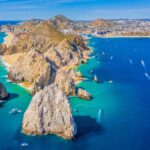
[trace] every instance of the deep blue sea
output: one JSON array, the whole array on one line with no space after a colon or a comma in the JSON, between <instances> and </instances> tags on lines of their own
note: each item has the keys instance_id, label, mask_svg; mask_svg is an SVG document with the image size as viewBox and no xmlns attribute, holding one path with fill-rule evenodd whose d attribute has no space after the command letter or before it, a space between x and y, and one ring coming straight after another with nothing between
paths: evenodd
<instances>
[{"instance_id":1,"label":"deep blue sea","mask_svg":"<svg viewBox=\"0 0 150 150\"><path fill-rule=\"evenodd\" d=\"M19 23L20 22L22 21L0 21L0 25L9 25L7 24L15 25Z\"/></svg>"},{"instance_id":2,"label":"deep blue sea","mask_svg":"<svg viewBox=\"0 0 150 150\"><path fill-rule=\"evenodd\" d=\"M31 97L26 90L15 84L8 83L6 75L7 75L7 71L1 61L0 66L0 81L6 86L11 97L5 104L0 107L0 150L20 150L24 149L31 150L78 150L82 149L89 150L150 150L150 137L149 139L150 132L150 38L101 38L89 37L89 46L91 46L93 50L91 57L87 64L84 64L76 69L81 71L87 80L78 84L77 87L82 87L89 91L93 96L92 101L87 101L74 97L70 97L70 100L73 112L78 128L78 134L76 140L67 141L53 135L43 136L26 136L21 133L21 124L23 113L15 115L10 115L9 112L12 108L19 108L24 112L28 105L31 99ZM101 83L96 83L92 80L95 74L100 82ZM24 142L29 144L26 148L20 145ZM5 34L0 34L1 43ZM73 110L79 110L77 112Z\"/></svg>"}]
</instances>

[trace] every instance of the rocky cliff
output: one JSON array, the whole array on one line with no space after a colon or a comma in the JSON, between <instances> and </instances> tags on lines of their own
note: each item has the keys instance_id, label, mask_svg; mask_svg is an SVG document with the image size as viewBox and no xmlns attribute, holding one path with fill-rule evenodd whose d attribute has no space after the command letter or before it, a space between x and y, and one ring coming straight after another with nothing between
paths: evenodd
<instances>
[{"instance_id":1,"label":"rocky cliff","mask_svg":"<svg viewBox=\"0 0 150 150\"><path fill-rule=\"evenodd\" d=\"M76 65L80 64L83 58L83 52L87 49L88 49L85 45L83 40L80 37L72 35L65 35L61 32L54 28L45 21L34 22L30 21L32 22L27 22L22 24L22 25L17 26L14 31L14 38L12 44L8 47L7 48L4 44L5 49L3 49L4 54L13 54L21 52L25 54L24 55L18 59L16 63L12 66L11 67L9 73L9 78L14 81L17 82L26 82L30 84L31 84L33 91L35 92L42 88L46 85L50 84L54 80L57 69L67 65Z\"/></svg>"},{"instance_id":2,"label":"rocky cliff","mask_svg":"<svg viewBox=\"0 0 150 150\"><path fill-rule=\"evenodd\" d=\"M9 76L10 79L16 82L28 82L32 87L32 91L36 91L43 88L45 86L49 84L50 84L50 82L54 80L53 73L52 64L48 61L46 59L41 53L33 49L32 48L29 52L25 53L23 54L25 55L20 56L16 63L12 66L10 67Z\"/></svg>"},{"instance_id":3,"label":"rocky cliff","mask_svg":"<svg viewBox=\"0 0 150 150\"><path fill-rule=\"evenodd\" d=\"M85 59L85 55L84 51L88 49L85 44L83 39L78 36L72 35L67 35L63 33L59 30L53 26L47 21L38 21L32 21L26 22L20 25L15 27L13 33L14 36L13 41L10 46L3 45L1 46L5 48L0 52L5 55L10 54L23 53L14 64L10 67L9 74L9 78L13 81L21 83L25 83L30 86L32 90L31 92L35 94L27 110L24 115L23 123L22 127L24 133L29 134L56 134L63 137L67 139L73 138L76 133L76 126L72 116L69 103L66 95L76 95L75 86L75 78L82 75L77 73L72 69L77 65L78 65Z\"/></svg>"},{"instance_id":4,"label":"rocky cliff","mask_svg":"<svg viewBox=\"0 0 150 150\"><path fill-rule=\"evenodd\" d=\"M6 90L6 89L3 84L0 83L0 100L2 100L7 99L9 95L8 94Z\"/></svg>"},{"instance_id":5,"label":"rocky cliff","mask_svg":"<svg viewBox=\"0 0 150 150\"><path fill-rule=\"evenodd\" d=\"M55 82L60 90L61 90L67 95L75 95L75 86L73 78L70 76L69 72L64 69L59 69L57 72Z\"/></svg>"},{"instance_id":6,"label":"rocky cliff","mask_svg":"<svg viewBox=\"0 0 150 150\"><path fill-rule=\"evenodd\" d=\"M39 134L55 134L62 137L66 139L71 139L76 135L77 131L76 125L73 118L70 108L70 106L69 102L67 98L58 88L55 84L51 84L53 85L48 86L36 93L24 115L22 126L24 128L22 129L23 133L36 135Z\"/></svg>"},{"instance_id":7,"label":"rocky cliff","mask_svg":"<svg viewBox=\"0 0 150 150\"><path fill-rule=\"evenodd\" d=\"M55 28L59 29L60 30L64 30L67 29L65 30L69 29L69 30L73 29L71 30L75 29L75 22L62 15L59 15L55 16L49 19L48 22L50 24Z\"/></svg>"}]
</instances>

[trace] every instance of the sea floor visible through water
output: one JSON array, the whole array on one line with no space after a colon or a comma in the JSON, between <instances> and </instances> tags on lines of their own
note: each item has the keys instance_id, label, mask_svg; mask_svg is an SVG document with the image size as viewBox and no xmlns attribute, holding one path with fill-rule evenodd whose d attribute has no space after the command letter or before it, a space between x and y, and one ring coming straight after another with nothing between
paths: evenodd
<instances>
[{"instance_id":1,"label":"sea floor visible through water","mask_svg":"<svg viewBox=\"0 0 150 150\"><path fill-rule=\"evenodd\" d=\"M90 101L86 101L75 97L69 97L74 117L78 127L78 134L75 140L67 141L53 135L41 136L27 136L21 133L21 125L23 114L30 102L31 97L25 89L16 84L8 82L7 77L7 71L1 61L0 64L0 80L6 87L10 94L10 98L5 104L0 106L0 150L20 150L24 149L33 150L60 150L58 149L71 150L81 149L92 150L149 150L150 144L150 140L149 136L150 132L150 82L149 78L150 70L150 38L97 38L89 36L89 45L94 50L87 64L80 65L77 69L83 74L86 79L85 81L78 84L77 87L81 87L84 88L92 94L94 98ZM13 115L8 113L14 108L17 108L22 110L20 114ZM97 83L92 80L95 74L100 82L101 83ZM1 32L0 37L1 44L5 35ZM22 143L27 143L27 146L23 147Z\"/></svg>"}]
</instances>

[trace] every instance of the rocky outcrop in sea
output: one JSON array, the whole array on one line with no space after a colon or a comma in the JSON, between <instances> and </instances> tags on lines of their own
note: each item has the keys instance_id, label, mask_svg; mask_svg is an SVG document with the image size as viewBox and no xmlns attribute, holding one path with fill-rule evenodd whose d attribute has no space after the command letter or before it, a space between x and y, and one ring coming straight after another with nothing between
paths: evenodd
<instances>
[{"instance_id":1,"label":"rocky outcrop in sea","mask_svg":"<svg viewBox=\"0 0 150 150\"><path fill-rule=\"evenodd\" d=\"M2 83L0 83L0 100L4 100L8 98L9 94L7 93L6 89Z\"/></svg>"},{"instance_id":2,"label":"rocky outcrop in sea","mask_svg":"<svg viewBox=\"0 0 150 150\"><path fill-rule=\"evenodd\" d=\"M55 134L62 137L66 139L71 139L76 135L77 131L76 125L73 118L71 111L69 102L65 94L59 90L56 84L51 84L50 86L46 86L43 90L41 90L35 94L35 95L32 99L30 104L24 115L22 126L22 129L23 133L28 134L36 135L47 134Z\"/></svg>"},{"instance_id":3,"label":"rocky outcrop in sea","mask_svg":"<svg viewBox=\"0 0 150 150\"><path fill-rule=\"evenodd\" d=\"M91 94L85 90L80 88L78 90L77 96L78 94L78 97L86 100L91 100L92 98Z\"/></svg>"}]
</instances>

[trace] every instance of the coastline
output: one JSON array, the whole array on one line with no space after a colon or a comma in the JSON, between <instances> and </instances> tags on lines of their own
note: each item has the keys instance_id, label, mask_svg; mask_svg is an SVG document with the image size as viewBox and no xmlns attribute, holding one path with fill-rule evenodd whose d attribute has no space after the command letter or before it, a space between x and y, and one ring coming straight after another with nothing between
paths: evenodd
<instances>
[{"instance_id":1,"label":"coastline","mask_svg":"<svg viewBox=\"0 0 150 150\"><path fill-rule=\"evenodd\" d=\"M16 62L18 58L24 54L25 53L18 53L14 54L6 55L1 55L0 58L7 71L9 72L10 66L11 66ZM8 32L4 34L6 35L4 38L4 42L1 44L5 44L8 48L12 43L12 41L14 37L13 33ZM31 90L31 85L28 83L16 83L17 84L25 89L30 92ZM8 80L10 82L11 82L9 78ZM13 83L15 84L15 82Z\"/></svg>"},{"instance_id":2,"label":"coastline","mask_svg":"<svg viewBox=\"0 0 150 150\"><path fill-rule=\"evenodd\" d=\"M16 62L18 58L24 54L25 53L14 53L16 54L5 55L1 56L2 63L3 63L9 73L10 66L11 66ZM4 41L3 44L5 44L8 48L11 45L14 37L13 33L7 32L9 33L5 33L6 35L6 37L4 37ZM92 48L88 46L89 41L88 40L87 38L85 41L85 45L88 45L86 46L90 49L89 50L85 50L83 53L83 61L85 62L89 59L91 58L89 56L92 52ZM32 85L30 83L24 82L22 83L16 83L19 85L29 91L33 90L32 89ZM80 66L82 64L80 63L81 64L70 66L72 65L68 66L64 66L65 69L67 70L74 69ZM78 78L74 79L74 81L75 85L85 80L84 78Z\"/></svg>"},{"instance_id":3,"label":"coastline","mask_svg":"<svg viewBox=\"0 0 150 150\"><path fill-rule=\"evenodd\" d=\"M91 35L98 38L150 38L150 36L101 36Z\"/></svg>"},{"instance_id":4,"label":"coastline","mask_svg":"<svg viewBox=\"0 0 150 150\"><path fill-rule=\"evenodd\" d=\"M14 37L14 34L10 32L5 32L6 36L5 35L4 40L3 44L4 44L8 47L11 45Z\"/></svg>"}]
</instances>

